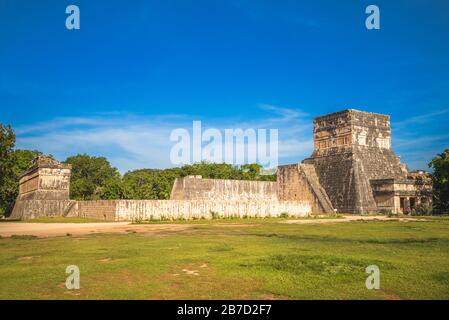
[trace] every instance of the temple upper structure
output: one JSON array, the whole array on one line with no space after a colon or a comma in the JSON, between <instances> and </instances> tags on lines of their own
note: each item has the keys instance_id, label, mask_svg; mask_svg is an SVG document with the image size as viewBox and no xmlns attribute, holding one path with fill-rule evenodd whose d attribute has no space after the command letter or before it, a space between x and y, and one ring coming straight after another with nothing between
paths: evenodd
<instances>
[{"instance_id":1,"label":"temple upper structure","mask_svg":"<svg viewBox=\"0 0 449 320\"><path fill-rule=\"evenodd\" d=\"M315 170L317 178L316 183L323 188L333 207L343 213L356 213L360 214L386 212L399 213L407 213L412 211L418 204L431 201L432 184L424 172L409 173L407 166L401 163L399 157L394 154L391 147L391 137L390 116L350 109L314 118L314 151L310 158L304 160L303 164L310 165ZM281 166L280 175L284 171Z\"/></svg>"}]
</instances>

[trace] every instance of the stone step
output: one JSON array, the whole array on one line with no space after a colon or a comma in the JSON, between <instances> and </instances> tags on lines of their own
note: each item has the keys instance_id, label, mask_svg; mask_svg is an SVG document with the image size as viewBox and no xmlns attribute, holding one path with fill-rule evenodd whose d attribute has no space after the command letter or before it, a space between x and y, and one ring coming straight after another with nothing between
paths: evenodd
<instances>
[{"instance_id":1,"label":"stone step","mask_svg":"<svg viewBox=\"0 0 449 320\"><path fill-rule=\"evenodd\" d=\"M325 213L333 213L334 209L330 201L326 192L319 182L319 179L313 164L307 164L301 163L298 168L303 176L305 177L318 200Z\"/></svg>"}]
</instances>

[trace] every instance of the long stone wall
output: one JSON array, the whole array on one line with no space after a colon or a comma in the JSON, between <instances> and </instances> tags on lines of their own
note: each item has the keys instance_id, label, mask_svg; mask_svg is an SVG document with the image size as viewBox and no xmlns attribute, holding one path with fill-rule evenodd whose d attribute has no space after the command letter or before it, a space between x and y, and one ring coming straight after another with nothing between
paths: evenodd
<instances>
[{"instance_id":1,"label":"long stone wall","mask_svg":"<svg viewBox=\"0 0 449 320\"><path fill-rule=\"evenodd\" d=\"M250 201L265 201L269 200L273 201L277 201L277 183L268 181L231 180L223 179L204 179L200 176L188 176L183 178L177 178L174 183L170 198L172 200L211 200Z\"/></svg>"},{"instance_id":2,"label":"long stone wall","mask_svg":"<svg viewBox=\"0 0 449 320\"><path fill-rule=\"evenodd\" d=\"M240 217L278 217L283 213L287 213L291 216L301 217L311 214L311 207L308 202L292 201L234 201L195 200L117 200L115 221L145 220L154 219L154 220L201 219L219 218Z\"/></svg>"},{"instance_id":3,"label":"long stone wall","mask_svg":"<svg viewBox=\"0 0 449 320\"><path fill-rule=\"evenodd\" d=\"M78 216L84 218L96 219L110 221L116 221L116 214L117 200L99 200L95 201L78 201L77 203L78 209L71 216Z\"/></svg>"},{"instance_id":4,"label":"long stone wall","mask_svg":"<svg viewBox=\"0 0 449 320\"><path fill-rule=\"evenodd\" d=\"M222 200L218 201L210 200L98 200L94 201L54 200L29 200L18 202L14 208L15 213L12 218L25 220L43 217L78 217L110 221L158 220L184 220L241 217L278 217L284 212L290 216L301 217L309 215L312 210L310 203L306 201L228 201Z\"/></svg>"}]
</instances>

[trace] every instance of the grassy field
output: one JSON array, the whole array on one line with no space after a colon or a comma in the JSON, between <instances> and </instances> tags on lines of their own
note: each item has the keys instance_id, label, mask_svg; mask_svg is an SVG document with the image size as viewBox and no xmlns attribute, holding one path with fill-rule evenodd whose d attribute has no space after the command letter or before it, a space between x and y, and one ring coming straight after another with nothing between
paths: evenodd
<instances>
[{"instance_id":1,"label":"grassy field","mask_svg":"<svg viewBox=\"0 0 449 320\"><path fill-rule=\"evenodd\" d=\"M98 234L76 237L70 236L50 238L16 237L0 239L0 299L349 299L449 299L449 218L433 218L429 221L417 222L378 221L309 225L285 224L273 219L197 221L184 231L155 234L136 233L120 234ZM65 270L68 265L78 265L81 272L81 290L67 290L64 285L66 277ZM381 290L369 290L365 288L366 266L375 264L379 266L381 273Z\"/></svg>"}]
</instances>

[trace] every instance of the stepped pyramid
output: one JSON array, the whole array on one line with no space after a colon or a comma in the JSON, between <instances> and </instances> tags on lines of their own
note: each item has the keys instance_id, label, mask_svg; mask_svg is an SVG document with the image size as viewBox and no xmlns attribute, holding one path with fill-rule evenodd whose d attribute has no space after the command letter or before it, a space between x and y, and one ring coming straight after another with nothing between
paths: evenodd
<instances>
[{"instance_id":1,"label":"stepped pyramid","mask_svg":"<svg viewBox=\"0 0 449 320\"><path fill-rule=\"evenodd\" d=\"M304 165L312 166L316 175L310 174L300 182L290 179L293 186L283 188L293 190L298 183L305 183L309 185L320 185L324 192L314 192L315 199L319 204L316 208L316 212L328 212L327 199L338 212L363 214L389 211L397 213L404 212L411 209L420 202L431 201L431 185L427 184L421 186L417 186L417 180L411 178L407 168L394 153L391 148L391 139L390 116L350 109L314 118L314 151L310 158L303 160L302 164L295 169L300 172L305 170ZM300 199L303 195L281 192L280 197L286 200L293 199ZM281 166L278 171L278 178L282 183L282 179L288 166ZM309 167L308 171L313 172Z\"/></svg>"}]
</instances>

